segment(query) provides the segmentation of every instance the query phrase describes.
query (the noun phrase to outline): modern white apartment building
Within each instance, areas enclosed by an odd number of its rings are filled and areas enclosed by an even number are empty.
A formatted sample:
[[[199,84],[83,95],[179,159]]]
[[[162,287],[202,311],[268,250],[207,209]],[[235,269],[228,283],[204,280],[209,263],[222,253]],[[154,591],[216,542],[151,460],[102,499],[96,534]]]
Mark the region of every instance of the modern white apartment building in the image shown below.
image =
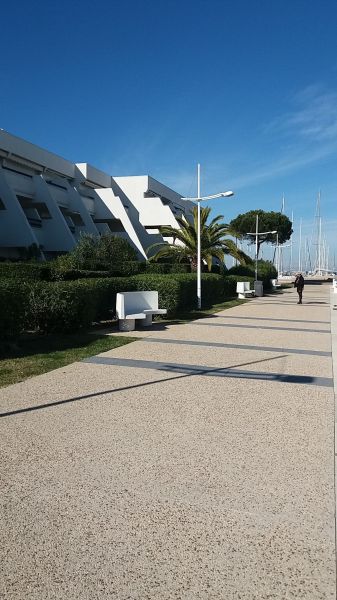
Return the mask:
[[[46,259],[71,250],[76,244],[81,234],[85,232],[96,235],[110,233],[126,238],[136,249],[140,259],[147,260],[146,250],[151,244],[163,240],[158,228],[163,225],[179,226],[175,217],[184,213],[188,216],[194,204],[181,200],[179,194],[149,176],[113,177],[85,163],[73,163],[0,129],[0,258],[18,258],[23,250],[35,245],[41,249],[42,257]]]

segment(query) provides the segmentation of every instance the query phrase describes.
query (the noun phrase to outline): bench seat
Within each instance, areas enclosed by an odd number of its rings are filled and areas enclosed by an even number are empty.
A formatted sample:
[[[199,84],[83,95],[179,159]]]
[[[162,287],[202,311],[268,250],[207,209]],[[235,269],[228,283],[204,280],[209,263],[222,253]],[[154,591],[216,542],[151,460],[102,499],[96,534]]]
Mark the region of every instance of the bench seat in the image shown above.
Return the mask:
[[[167,310],[158,308],[158,291],[136,291],[134,292],[121,292],[116,295],[116,312],[119,322],[119,329],[122,331],[133,331],[135,328],[135,324],[136,320],[140,320],[145,328],[152,325],[152,316],[158,314],[166,314]]]
[[[141,324],[145,327],[147,327],[152,325],[152,316],[157,314],[158,315],[167,313],[167,309],[144,309],[144,312],[146,316],[146,318],[144,322]]]
[[[250,289],[250,282],[237,282],[236,290],[238,295],[239,300],[240,299],[244,299],[247,297],[251,297],[255,296],[255,291],[254,289]]]

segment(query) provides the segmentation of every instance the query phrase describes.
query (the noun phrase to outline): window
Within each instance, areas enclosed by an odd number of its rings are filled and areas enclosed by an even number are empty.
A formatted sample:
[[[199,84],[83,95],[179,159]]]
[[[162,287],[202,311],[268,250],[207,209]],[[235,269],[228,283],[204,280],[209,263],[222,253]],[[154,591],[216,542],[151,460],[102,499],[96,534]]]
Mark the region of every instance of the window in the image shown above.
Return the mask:
[[[34,201],[32,197],[25,196],[17,194],[17,198],[22,208],[31,207]]]

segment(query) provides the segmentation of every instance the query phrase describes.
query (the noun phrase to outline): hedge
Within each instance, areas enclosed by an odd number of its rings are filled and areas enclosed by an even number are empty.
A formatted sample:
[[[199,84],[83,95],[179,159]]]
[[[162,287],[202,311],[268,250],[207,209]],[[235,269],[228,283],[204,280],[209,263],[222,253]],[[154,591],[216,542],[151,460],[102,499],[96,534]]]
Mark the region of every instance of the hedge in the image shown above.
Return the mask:
[[[251,285],[252,289],[254,286],[254,277],[249,276],[245,276],[227,275],[224,278],[224,297],[227,298],[236,297],[236,285],[238,281],[249,281]]]
[[[277,271],[275,267],[272,262],[263,260],[262,259],[258,261],[258,278],[263,281],[264,290],[268,290],[272,289],[272,286],[270,280],[277,278]],[[251,276],[255,280],[255,264],[251,265],[246,265],[248,266],[238,265],[231,268],[226,272],[226,276],[231,275],[243,277],[248,276],[246,277],[247,281]]]
[[[142,274],[130,277],[106,277],[53,282],[37,281],[26,281],[5,279],[0,280],[0,303],[3,308],[0,317],[0,337],[14,337],[23,330],[38,330],[45,333],[58,332],[73,332],[90,326],[92,322],[104,319],[110,319],[114,316],[116,296],[117,292],[156,289],[159,294],[159,306],[167,309],[168,315],[172,316],[182,311],[196,307],[196,275],[189,273],[172,275],[152,274]],[[202,298],[204,307],[221,302],[226,298],[236,296],[236,281],[241,280],[254,280],[248,277],[224,276],[205,273],[202,277]]]
[[[151,262],[141,263],[142,267],[139,272],[144,272],[150,274],[163,274],[184,273],[191,273],[191,268],[190,264],[184,263],[163,263]]]
[[[18,284],[12,280],[0,280],[0,305],[1,309],[0,316],[0,345],[4,341],[18,336],[24,327],[25,321],[25,314],[27,302],[27,292],[26,285],[23,283]]]
[[[0,262],[0,279],[4,278],[8,279],[23,280],[42,280],[46,281],[51,279],[51,270],[50,263],[36,263],[16,262],[18,263],[10,262]]]
[[[5,278],[25,280],[46,281],[63,281],[90,278],[117,277],[128,277],[139,274],[161,274],[190,273],[190,264],[170,263],[130,262],[126,262],[121,265],[115,264],[108,268],[107,265],[97,264],[94,270],[64,267],[57,260],[43,263],[7,262],[0,263],[0,279]]]
[[[25,323],[26,329],[38,330],[45,333],[51,333],[60,332],[64,333],[73,332],[89,327],[95,319],[99,294],[95,281],[84,281],[60,282],[39,282],[29,287],[28,296],[28,305],[25,317]]]

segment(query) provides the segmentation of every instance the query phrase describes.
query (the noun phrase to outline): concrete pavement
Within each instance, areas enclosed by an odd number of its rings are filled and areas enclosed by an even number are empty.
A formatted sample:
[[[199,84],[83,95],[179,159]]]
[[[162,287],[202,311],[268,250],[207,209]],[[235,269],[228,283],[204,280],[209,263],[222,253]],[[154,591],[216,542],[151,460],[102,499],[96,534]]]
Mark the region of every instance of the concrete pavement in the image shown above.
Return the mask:
[[[200,600],[335,599],[334,398],[330,322],[337,312],[330,311],[329,286],[305,286],[303,306],[296,305],[295,291],[257,299],[205,319],[182,325],[159,326],[135,333],[140,339],[126,346],[6,388],[1,391],[1,428],[3,524],[0,597],[7,600],[28,599]],[[332,335],[337,355],[337,326]]]

